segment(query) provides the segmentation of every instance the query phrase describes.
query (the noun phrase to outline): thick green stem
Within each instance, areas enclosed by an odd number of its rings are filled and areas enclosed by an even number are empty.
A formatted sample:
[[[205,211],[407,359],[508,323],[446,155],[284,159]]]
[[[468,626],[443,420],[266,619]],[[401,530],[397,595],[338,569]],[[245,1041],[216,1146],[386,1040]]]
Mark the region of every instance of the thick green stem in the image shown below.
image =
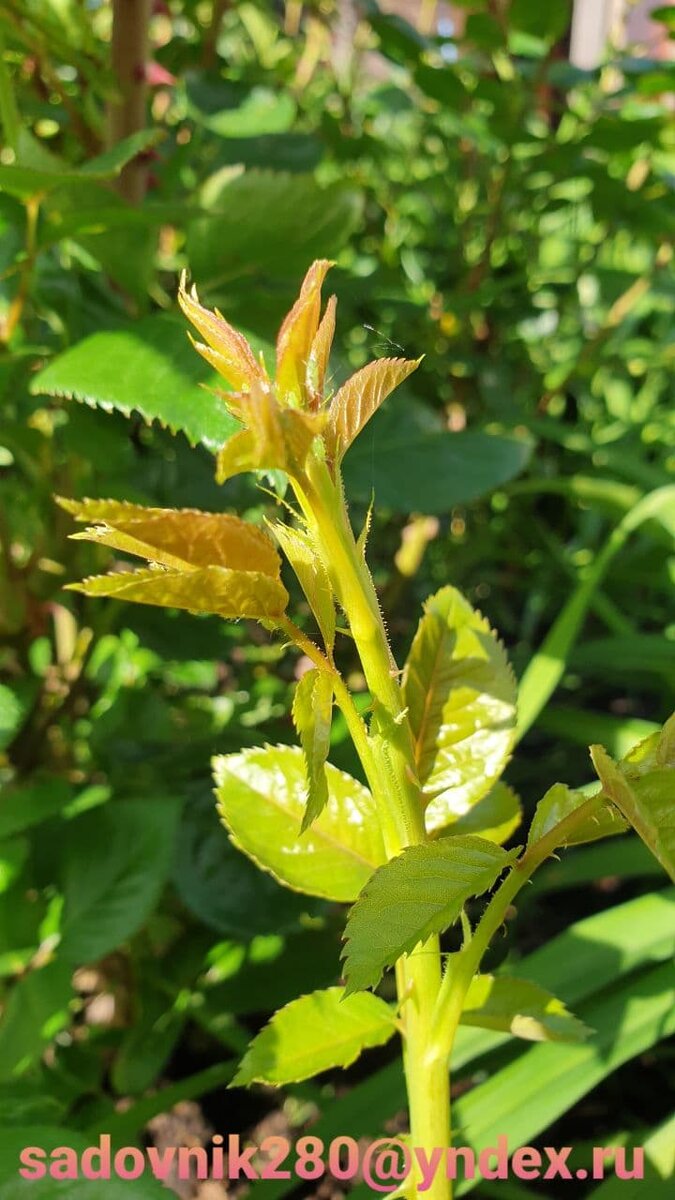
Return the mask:
[[[386,852],[391,859],[406,847],[426,840],[420,787],[415,767],[414,747],[398,681],[398,672],[392,657],[373,582],[350,525],[340,478],[335,484],[325,464],[314,461],[307,478],[295,489],[305,516],[316,537],[336,595],[346,615],[372,697],[374,712],[371,730],[368,734],[350,699],[335,691],[381,812]],[[433,937],[397,964],[396,977],[404,1039],[403,1052],[410,1116],[411,1146],[421,1148],[429,1157],[435,1148],[450,1145],[450,1102],[447,1060],[438,1055],[433,1040],[433,1016],[441,984],[440,939]],[[451,1200],[451,1185],[440,1170],[427,1192],[429,1200]],[[412,1187],[421,1176],[416,1167]]]

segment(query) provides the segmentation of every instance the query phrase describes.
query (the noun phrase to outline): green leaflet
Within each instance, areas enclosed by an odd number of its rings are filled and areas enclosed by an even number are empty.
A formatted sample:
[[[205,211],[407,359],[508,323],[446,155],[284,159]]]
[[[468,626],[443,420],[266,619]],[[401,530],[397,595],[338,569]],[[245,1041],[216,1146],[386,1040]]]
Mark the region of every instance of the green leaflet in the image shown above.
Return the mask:
[[[27,838],[19,837],[0,843],[0,895],[9,890],[20,876],[28,858],[30,850],[30,843]]]
[[[502,781],[497,781],[486,796],[464,811],[456,812],[453,803],[454,792],[450,791],[443,794],[430,804],[426,812],[426,827],[430,834],[448,836],[474,834],[502,845],[518,828],[522,819],[522,811],[519,799],[515,792]]]
[[[111,952],[135,934],[152,912],[167,881],[173,860],[180,805],[173,797],[152,798],[116,801],[99,810],[83,814],[71,823],[65,843],[61,884],[64,897],[59,957],[72,964],[94,962]]]
[[[285,170],[251,169],[240,173],[218,170],[204,181],[199,199],[207,212],[190,223],[187,230],[187,258],[194,276],[205,291],[216,288],[222,281],[248,274],[264,286],[269,279],[286,281],[303,271],[312,259],[327,255],[331,256],[348,241],[359,220],[362,202],[360,192],[336,181],[329,187],[320,186],[311,173],[298,173]]]
[[[530,828],[527,845],[533,845],[577,808],[586,801],[587,797],[561,783],[556,783],[549,788],[538,804]],[[591,842],[609,836],[624,833],[629,826],[609,804],[575,830],[561,845],[576,845]]]
[[[292,1001],[276,1013],[249,1046],[231,1086],[244,1086],[254,1081],[277,1085],[302,1081],[331,1068],[349,1066],[365,1048],[383,1045],[396,1030],[395,1013],[382,999],[367,993],[346,997],[342,988],[334,987],[308,994]]]
[[[438,828],[449,806],[459,815],[484,796],[505,767],[513,744],[516,714],[516,683],[503,649],[484,618],[472,608],[456,589],[448,585],[428,599],[405,666],[403,685],[404,698],[415,743],[418,770],[425,794],[431,801],[426,813],[428,828]]]
[[[571,1014],[563,1003],[539,985],[526,980],[486,974],[474,976],[466,997],[461,1019],[462,1024],[506,1032],[526,1040],[537,1041],[583,1041],[590,1032],[584,1024]],[[452,971],[452,958],[447,968]]]
[[[126,329],[99,331],[83,339],[50,362],[31,380],[31,394],[65,396],[108,411],[115,410],[127,416],[136,411],[149,423],[155,420],[172,431],[184,433],[193,446],[201,442],[214,453],[238,429],[238,423],[227,411],[220,396],[201,384],[222,385],[222,380],[204,366],[190,345],[183,323],[174,316],[161,315],[144,318]]]
[[[518,849],[507,852],[487,840],[472,836],[446,838],[429,844],[411,846],[378,870],[363,890],[350,912],[345,933],[346,944],[344,952],[347,993],[376,986],[385,968],[431,936],[448,928],[458,917],[466,901],[488,890],[518,854]]]
[[[601,745],[591,746],[591,757],[605,792],[636,831],[670,876],[675,881],[675,774],[672,758],[654,769],[632,775],[623,772],[612,760]],[[668,749],[669,735],[664,729],[663,746]]]
[[[329,751],[332,719],[333,683],[330,675],[313,668],[303,675],[296,687],[292,711],[293,721],[300,737],[307,771],[307,802],[301,825],[302,833],[318,818],[328,801],[328,786],[326,776],[326,762]]]
[[[234,571],[214,565],[189,571],[154,568],[90,577],[79,583],[67,585],[69,589],[91,596],[102,596],[159,606],[183,609],[193,612],[211,613],[230,618],[246,617],[263,620],[282,616],[288,602],[288,595],[281,582],[257,571]]]
[[[16,691],[0,683],[0,751],[4,751],[8,747],[20,728],[27,714],[28,706],[22,697],[18,695]]]
[[[280,882],[297,891],[342,902],[354,900],[374,870],[385,861],[385,853],[374,801],[369,791],[360,783],[329,764],[326,768],[329,801],[311,828],[297,836],[306,806],[307,778],[303,753],[300,748],[280,745],[253,749],[216,758],[213,762],[219,813],[235,845]]]
[[[428,420],[428,410],[412,405],[408,396],[402,405],[394,397],[372,418],[372,432],[354,442],[344,460],[344,476],[348,494],[367,505],[374,491],[379,508],[398,513],[446,514],[453,505],[468,503],[487,494],[512,479],[524,469],[531,455],[533,443],[520,437],[497,435],[478,429],[452,433]],[[373,457],[372,444],[378,448]]]
[[[37,1062],[48,1045],[59,1031],[69,1024],[71,1017],[71,1006],[75,1001],[72,984],[72,967],[60,959],[51,962],[42,968],[28,971],[17,983],[7,998],[0,1034],[0,1082],[5,1082],[22,1074]]]
[[[280,523],[274,523],[272,529],[294,571],[310,605],[324,640],[327,649],[332,649],[335,639],[336,620],[334,599],[328,573],[323,562],[305,530]]]

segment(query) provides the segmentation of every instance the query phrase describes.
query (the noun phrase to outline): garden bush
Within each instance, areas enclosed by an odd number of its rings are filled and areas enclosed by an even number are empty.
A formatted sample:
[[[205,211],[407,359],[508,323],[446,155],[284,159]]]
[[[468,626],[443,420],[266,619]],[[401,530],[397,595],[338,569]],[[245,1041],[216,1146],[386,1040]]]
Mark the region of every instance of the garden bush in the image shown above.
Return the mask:
[[[25,1144],[85,1146],[106,1131],[119,1146],[239,1134],[371,1138],[409,1127],[430,1147],[442,1138],[447,1071],[420,1074],[414,1046],[402,1072],[396,1040],[414,996],[449,992],[439,1060],[453,1048],[452,1096],[457,1145],[575,1145],[574,1164],[588,1165],[590,1145],[646,1145],[649,1200],[668,1185],[673,940],[672,752],[672,470],[673,142],[669,63],[625,51],[591,72],[567,62],[568,4],[472,4],[462,37],[423,32],[376,6],[168,4],[151,16],[147,70],[135,73],[143,118],[118,103],[130,59],[110,48],[113,5],[2,4],[0,362],[0,730],[1,1200],[27,1193],[89,1195],[94,1184],[18,1180],[18,1152]],[[340,813],[340,804],[364,809],[372,843],[358,871],[319,856],[290,878],[282,860]],[[283,1037],[344,1028],[350,1013],[371,1021],[343,1059],[322,1042],[307,1072],[283,1066]],[[470,878],[433,916],[420,910],[429,855],[454,871],[460,849]],[[330,258],[338,307],[334,350],[327,361],[334,301],[319,327],[320,287]],[[386,915],[411,886],[416,920],[387,941]],[[437,688],[436,724],[421,746],[418,710]],[[273,769],[275,782],[251,809],[249,781]],[[552,829],[589,811],[588,839]],[[428,666],[435,638],[448,661],[439,681]],[[251,1185],[280,1197],[299,1185],[293,1179]],[[128,555],[156,563],[130,584]],[[573,1183],[599,1200],[620,1184]],[[399,1014],[391,976],[366,993],[398,959]],[[129,1185],[140,1198],[157,1190],[147,1178]],[[188,328],[208,344],[201,358],[189,343]],[[542,858],[531,885],[509,891]]]

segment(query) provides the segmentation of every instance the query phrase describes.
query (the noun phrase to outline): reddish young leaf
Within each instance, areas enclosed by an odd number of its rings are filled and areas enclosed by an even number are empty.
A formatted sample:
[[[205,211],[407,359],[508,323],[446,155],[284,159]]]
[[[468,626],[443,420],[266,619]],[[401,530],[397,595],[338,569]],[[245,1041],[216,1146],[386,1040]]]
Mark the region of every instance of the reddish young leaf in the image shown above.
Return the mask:
[[[69,590],[77,591],[90,596],[104,596],[158,606],[185,609],[192,612],[214,613],[227,618],[246,617],[263,620],[281,616],[285,610],[289,597],[281,582],[259,572],[235,571],[215,566],[210,566],[187,571],[166,569],[158,567],[87,578],[80,583],[67,585]]]
[[[313,340],[307,364],[306,383],[311,407],[318,407],[323,398],[326,376],[331,348],[335,331],[337,299],[334,295],[329,298],[324,315]]]
[[[182,277],[178,297],[179,303],[185,315],[205,339],[207,345],[193,340],[194,347],[234,389],[250,388],[254,382],[268,382],[266,372],[260,362],[256,359],[252,349],[246,338],[229,324],[218,311],[212,312],[200,305],[195,287],[189,294],[185,286],[185,276]]]
[[[349,447],[389,394],[398,386],[418,367],[421,360],[381,359],[369,364],[354,374],[335,395],[330,406],[326,440],[327,449],[330,457],[339,462]]]
[[[303,403],[307,401],[306,378],[310,355],[319,324],[322,284],[327,272],[334,263],[327,260],[317,260],[312,265],[305,276],[298,299],[284,320],[278,334],[276,351],[277,363],[276,380],[281,400],[290,396]]]
[[[232,515],[209,513],[191,509],[177,510],[145,507],[115,500],[87,499],[80,501],[59,498],[57,502],[79,522],[92,522],[92,527],[70,536],[74,538],[97,542],[179,570],[186,570],[213,565],[243,571],[258,571],[276,578],[280,571],[280,558],[270,538],[260,529]]]

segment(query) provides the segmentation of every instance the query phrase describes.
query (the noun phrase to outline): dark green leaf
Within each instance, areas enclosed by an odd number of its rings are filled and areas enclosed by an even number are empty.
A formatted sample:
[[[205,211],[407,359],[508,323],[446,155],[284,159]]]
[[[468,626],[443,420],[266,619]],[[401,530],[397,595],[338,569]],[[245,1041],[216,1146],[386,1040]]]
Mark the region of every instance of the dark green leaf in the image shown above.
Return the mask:
[[[455,433],[428,431],[401,417],[401,408],[390,401],[372,420],[367,429],[345,458],[344,474],[348,495],[368,503],[374,491],[377,507],[405,513],[445,514],[453,505],[469,503],[518,475],[526,466],[532,451],[532,444],[526,440],[474,431]]]
[[[138,931],[152,911],[170,871],[179,807],[175,800],[166,796],[162,799],[115,802],[78,818],[70,826],[63,857],[64,906],[59,954],[72,963],[85,963],[95,961],[118,947]]]
[[[37,1061],[58,1032],[69,1024],[71,1017],[71,1007],[74,997],[71,979],[73,967],[59,960],[25,974],[10,992],[0,1028],[0,1083],[25,1073]]]
[[[212,795],[202,797],[190,797],[186,805],[178,838],[173,880],[184,905],[206,926],[227,937],[245,941],[259,935],[280,933],[299,928],[304,914],[314,915],[317,903],[279,886],[267,873],[262,872],[234,847],[225,835],[218,819]],[[299,818],[295,831],[299,830]]]
[[[239,427],[218,396],[200,385],[223,387],[222,379],[209,371],[190,345],[185,324],[176,318],[162,315],[141,320],[127,330],[97,332],[59,356],[36,375],[31,384],[32,394],[61,396],[82,401],[94,407],[118,411],[129,417],[135,410],[148,422],[155,420],[173,432],[183,432],[193,446],[200,442],[215,453]]]
[[[203,200],[211,215],[198,219],[189,227],[187,251],[192,273],[199,286],[205,290],[245,273],[287,277],[301,273],[312,259],[332,255],[347,241],[359,217],[361,201],[357,192],[341,184],[333,184],[330,189],[321,188],[311,175],[253,170],[233,176],[232,171],[223,171],[207,182],[203,190]]]

